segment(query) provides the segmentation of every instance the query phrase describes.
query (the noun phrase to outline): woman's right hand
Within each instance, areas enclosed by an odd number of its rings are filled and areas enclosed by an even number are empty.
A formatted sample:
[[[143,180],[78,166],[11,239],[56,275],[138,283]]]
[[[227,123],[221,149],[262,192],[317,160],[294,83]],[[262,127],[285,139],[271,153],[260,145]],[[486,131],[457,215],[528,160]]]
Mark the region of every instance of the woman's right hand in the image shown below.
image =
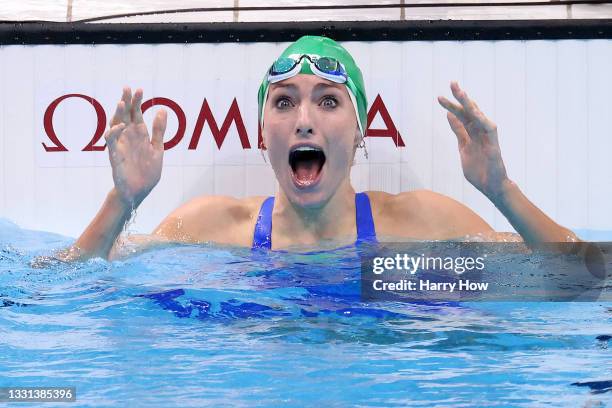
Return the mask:
[[[113,176],[116,191],[124,204],[136,208],[156,185],[161,177],[163,154],[163,137],[167,122],[167,114],[165,110],[159,110],[155,116],[152,129],[152,138],[150,139],[142,114],[141,106],[143,94],[142,89],[137,89],[132,97],[131,88],[127,87],[123,89],[122,98],[110,123],[110,128],[105,134]]]

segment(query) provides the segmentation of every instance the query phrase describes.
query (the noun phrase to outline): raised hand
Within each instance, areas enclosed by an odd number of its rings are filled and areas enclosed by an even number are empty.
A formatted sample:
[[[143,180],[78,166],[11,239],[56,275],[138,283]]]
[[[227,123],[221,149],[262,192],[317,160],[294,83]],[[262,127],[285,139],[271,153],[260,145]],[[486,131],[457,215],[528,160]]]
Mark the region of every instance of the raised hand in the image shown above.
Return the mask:
[[[503,192],[504,185],[509,182],[498,142],[497,126],[482,113],[475,102],[468,97],[465,91],[460,88],[457,82],[453,81],[451,85],[451,91],[459,104],[450,101],[444,97],[438,97],[438,101],[447,111],[447,118],[451,128],[457,137],[462,166],[464,175],[468,181],[495,203]]]
[[[151,140],[143,119],[141,107],[143,93],[142,89],[137,89],[132,97],[131,88],[125,87],[121,98],[110,124],[110,129],[105,133],[105,137],[109,153],[115,187],[122,201],[127,205],[138,206],[158,182],[161,176],[163,155],[163,137],[167,122],[167,114],[165,110],[158,111],[154,119]]]

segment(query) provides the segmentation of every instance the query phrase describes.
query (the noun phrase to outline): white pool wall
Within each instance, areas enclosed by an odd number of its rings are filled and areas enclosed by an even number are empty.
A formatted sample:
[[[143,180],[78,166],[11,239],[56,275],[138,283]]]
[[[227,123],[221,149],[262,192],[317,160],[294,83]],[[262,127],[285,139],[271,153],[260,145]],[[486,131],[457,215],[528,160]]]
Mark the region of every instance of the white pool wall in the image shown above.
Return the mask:
[[[110,45],[13,45],[0,47],[0,214],[23,227],[77,236],[96,213],[113,183],[107,152],[82,152],[97,125],[95,110],[84,99],[70,98],[59,104],[53,116],[54,130],[69,152],[46,152],[41,143],[50,144],[43,125],[43,115],[51,102],[62,95],[77,93],[94,97],[103,107],[110,120],[124,84],[145,89],[145,98],[168,97],[182,107],[186,117],[186,133],[180,144],[166,152],[161,182],[139,209],[133,231],[150,232],[171,210],[197,195],[218,194],[237,196],[274,194],[276,185],[271,167],[264,162],[257,147],[257,89],[263,73],[287,43],[216,44]],[[501,213],[463,178],[455,139],[435,96],[450,95],[449,82],[457,79],[485,113],[498,124],[502,152],[509,174],[533,202],[558,222],[570,228],[612,230],[612,216],[608,210],[612,197],[612,133],[609,122],[612,111],[612,40],[544,40],[540,41],[402,42],[344,42],[363,70],[370,105],[379,94],[407,147],[397,148],[390,138],[367,137],[368,161],[359,150],[351,176],[356,190],[383,190],[391,193],[426,188],[451,196],[469,206],[498,230],[513,230]],[[206,123],[197,150],[187,148],[205,97],[220,128],[234,98],[236,98],[252,149],[243,149],[233,123],[220,150],[217,146]],[[177,118],[170,112],[166,141],[177,131]],[[370,128],[385,128],[379,115]],[[154,107],[144,115],[149,125],[155,112]]]

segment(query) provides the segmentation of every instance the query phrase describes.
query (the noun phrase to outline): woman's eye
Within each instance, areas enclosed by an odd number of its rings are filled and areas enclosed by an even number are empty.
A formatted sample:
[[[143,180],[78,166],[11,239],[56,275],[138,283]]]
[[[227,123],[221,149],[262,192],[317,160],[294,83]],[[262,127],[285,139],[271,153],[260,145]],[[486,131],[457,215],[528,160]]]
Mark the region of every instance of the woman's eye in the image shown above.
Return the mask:
[[[332,96],[327,96],[322,100],[321,105],[326,108],[332,108],[336,107],[338,103],[336,98]]]
[[[285,109],[291,107],[292,105],[289,99],[282,97],[283,98],[279,98],[276,102],[276,107],[281,109]]]

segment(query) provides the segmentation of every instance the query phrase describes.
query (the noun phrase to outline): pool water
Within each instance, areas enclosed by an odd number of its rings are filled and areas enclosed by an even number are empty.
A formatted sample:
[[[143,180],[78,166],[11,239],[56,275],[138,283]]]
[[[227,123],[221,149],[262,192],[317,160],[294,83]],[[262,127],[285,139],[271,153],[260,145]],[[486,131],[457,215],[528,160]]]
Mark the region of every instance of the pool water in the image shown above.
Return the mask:
[[[34,259],[70,244],[72,239],[52,234],[24,230],[5,220],[0,220],[0,386],[76,386],[77,402],[69,406],[318,406],[511,407],[612,407],[612,306],[611,302],[541,303],[502,302],[417,304],[389,302],[361,303],[359,297],[359,259],[355,248],[307,254],[259,253],[229,247],[184,245],[159,248],[111,263],[98,259],[72,264]]]

